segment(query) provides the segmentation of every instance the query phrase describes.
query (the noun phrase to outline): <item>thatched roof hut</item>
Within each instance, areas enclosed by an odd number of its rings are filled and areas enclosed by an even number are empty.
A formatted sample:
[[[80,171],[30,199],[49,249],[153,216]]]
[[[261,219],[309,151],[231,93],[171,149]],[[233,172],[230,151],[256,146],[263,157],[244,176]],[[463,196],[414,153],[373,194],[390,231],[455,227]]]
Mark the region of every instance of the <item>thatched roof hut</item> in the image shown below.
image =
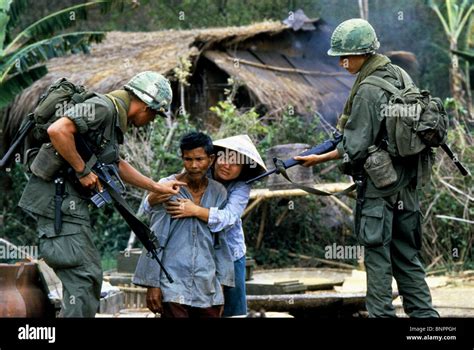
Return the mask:
[[[111,32],[103,43],[93,46],[89,55],[80,54],[54,59],[48,62],[49,73],[19,95],[9,113],[9,120],[14,124],[31,110],[41,94],[52,82],[61,77],[67,77],[72,81],[99,92],[105,92],[122,87],[132,75],[144,70],[155,70],[169,77],[173,82],[175,93],[174,107],[178,108],[179,102],[177,83],[173,76],[173,68],[178,66],[180,57],[187,57],[193,64],[190,86],[186,88],[186,108],[193,116],[210,113],[208,108],[224,98],[223,92],[229,76],[235,76],[244,84],[237,97],[237,106],[258,106],[262,112],[282,110],[286,105],[292,105],[300,113],[317,110],[333,121],[348,94],[353,78],[338,68],[336,61],[325,54],[329,44],[330,31],[322,20],[311,20],[311,25],[296,29],[280,22],[264,22],[247,26],[193,30],[171,30],[141,33]]]

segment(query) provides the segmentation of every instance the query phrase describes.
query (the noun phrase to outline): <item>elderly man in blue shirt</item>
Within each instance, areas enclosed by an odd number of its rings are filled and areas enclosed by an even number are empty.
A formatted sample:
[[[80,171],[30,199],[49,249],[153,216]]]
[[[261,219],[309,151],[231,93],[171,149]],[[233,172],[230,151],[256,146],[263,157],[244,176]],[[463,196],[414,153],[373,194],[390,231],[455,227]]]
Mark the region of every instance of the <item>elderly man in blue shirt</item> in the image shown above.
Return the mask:
[[[224,301],[223,286],[234,287],[234,270],[231,253],[223,232],[212,232],[205,223],[194,217],[177,220],[167,213],[163,204],[158,203],[151,208],[151,228],[157,236],[160,247],[159,254],[165,267],[174,279],[174,284],[168,281],[155,261],[144,252],[139,260],[133,280],[134,284],[147,287],[147,305],[151,311],[160,313],[163,318],[187,317],[198,318],[221,317]],[[204,207],[224,207],[227,196],[226,188],[218,182],[206,176],[215,158],[211,139],[206,134],[193,132],[183,137],[180,146],[185,172],[171,176],[160,181],[178,180],[188,184],[180,188],[179,194],[171,196],[170,200],[175,201],[185,200]]]
[[[224,287],[225,304],[223,316],[241,316],[247,314],[247,307],[245,285],[246,246],[241,217],[249,201],[250,187],[245,181],[266,171],[265,165],[257,150],[248,135],[238,135],[214,141],[214,146],[217,158],[213,166],[208,173],[208,177],[217,180],[227,188],[227,200],[225,208],[200,206],[186,199],[180,199],[175,202],[169,201],[170,195],[150,194],[145,202],[145,211],[149,210],[150,206],[160,202],[168,201],[165,205],[168,212],[176,219],[195,217],[206,223],[212,232],[225,231],[225,236],[232,254],[232,259],[234,263],[235,281],[235,287]]]

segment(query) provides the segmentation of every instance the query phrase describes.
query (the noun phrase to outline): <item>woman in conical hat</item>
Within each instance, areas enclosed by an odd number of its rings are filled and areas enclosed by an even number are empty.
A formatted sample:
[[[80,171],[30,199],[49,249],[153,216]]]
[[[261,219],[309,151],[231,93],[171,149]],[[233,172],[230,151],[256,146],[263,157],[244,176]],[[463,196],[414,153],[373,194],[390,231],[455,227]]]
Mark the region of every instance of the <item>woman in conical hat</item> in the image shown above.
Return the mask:
[[[241,217],[249,201],[250,187],[245,181],[266,171],[265,165],[255,146],[247,135],[239,135],[218,140],[213,142],[215,148],[216,160],[208,176],[222,183],[227,188],[227,204],[223,209],[215,208],[203,208],[188,200],[183,199],[178,202],[169,202],[165,205],[172,218],[196,217],[201,220],[207,222],[211,232],[225,231],[227,240],[234,260],[235,280],[235,288],[224,287],[225,306],[223,316],[235,316],[247,314],[245,286],[245,260],[246,248]],[[164,196],[152,194],[147,198],[150,206],[163,201]]]

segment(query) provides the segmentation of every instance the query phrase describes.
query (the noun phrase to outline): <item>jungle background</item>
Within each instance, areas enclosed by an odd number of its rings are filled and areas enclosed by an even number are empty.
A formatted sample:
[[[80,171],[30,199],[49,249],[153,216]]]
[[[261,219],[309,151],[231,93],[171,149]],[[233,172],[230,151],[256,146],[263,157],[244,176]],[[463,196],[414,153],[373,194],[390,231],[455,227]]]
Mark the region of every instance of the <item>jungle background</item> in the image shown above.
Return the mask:
[[[290,12],[301,8],[310,18],[321,18],[334,27],[344,20],[361,15],[361,2],[368,10],[368,19],[375,29],[385,51],[404,50],[414,52],[419,63],[420,77],[419,85],[444,99],[450,115],[451,128],[448,141],[465,165],[474,172],[472,93],[470,81],[473,67],[469,65],[474,47],[474,21],[470,1],[448,1],[400,0],[393,2],[378,0],[365,1],[321,0],[317,1],[279,0],[244,1],[238,0],[164,0],[160,1],[133,1],[133,6],[122,9],[111,9],[105,14],[92,11],[72,28],[59,28],[65,32],[90,31],[154,31],[168,29],[190,29],[211,27],[245,25],[265,20],[284,20]],[[254,109],[240,110],[234,106],[232,98],[236,82],[229,81],[228,96],[212,109],[220,122],[218,126],[184,113],[175,116],[171,124],[163,119],[157,119],[147,130],[130,130],[122,155],[144,173],[158,179],[180,170],[181,160],[178,153],[179,138],[187,132],[197,129],[209,133],[214,139],[246,133],[255,141],[263,157],[271,146],[288,143],[306,143],[314,145],[330,136],[320,127],[321,121],[316,117],[310,120],[287,112],[275,119],[260,114]],[[294,199],[292,208],[280,223],[275,220],[288,210],[288,201],[271,199],[271,214],[267,219],[264,238],[260,247],[256,249],[257,234],[262,214],[261,209],[254,210],[243,222],[249,254],[263,267],[304,266],[318,266],[319,262],[300,256],[324,258],[324,248],[334,243],[352,245],[357,243],[351,232],[352,221],[334,210],[332,202],[320,197],[308,196]],[[474,196],[471,178],[464,178],[454,171],[446,156],[438,151],[430,186],[422,192],[422,206],[424,235],[422,256],[429,272],[446,272],[473,269]],[[30,245],[36,243],[35,218],[16,207],[27,178],[21,165],[17,164],[1,172],[2,202],[0,221],[0,236],[18,245]],[[92,209],[95,240],[102,254],[104,269],[114,267],[116,254],[127,246],[130,231],[121,218],[111,207],[103,209]],[[25,3],[10,36],[15,37],[27,25],[54,12],[84,2],[59,0],[55,1],[39,0]],[[329,168],[327,164],[313,168],[316,182],[348,181],[335,167]],[[138,208],[143,197],[143,192],[129,188],[127,198],[134,208]],[[464,3],[468,15],[464,24],[451,9],[460,9]],[[186,85],[186,66],[175,72],[175,78]],[[356,259],[341,262],[357,266]],[[462,50],[463,55],[455,55],[450,49]],[[353,199],[345,198],[344,202],[353,207]],[[185,20],[178,20],[181,12],[185,14]],[[444,25],[439,16],[446,18]],[[2,113],[2,126],[6,116]],[[88,37],[88,45],[94,38]],[[397,20],[404,15],[404,21]]]

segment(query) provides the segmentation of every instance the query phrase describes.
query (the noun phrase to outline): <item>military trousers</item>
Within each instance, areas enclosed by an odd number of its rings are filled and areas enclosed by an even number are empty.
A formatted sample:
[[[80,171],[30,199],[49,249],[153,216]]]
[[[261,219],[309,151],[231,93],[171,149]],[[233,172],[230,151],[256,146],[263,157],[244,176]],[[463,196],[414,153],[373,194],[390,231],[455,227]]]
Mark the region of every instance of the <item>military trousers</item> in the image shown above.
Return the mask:
[[[74,223],[63,221],[61,232],[57,235],[54,230],[54,220],[40,216],[38,220],[39,245],[40,255],[55,272],[63,284],[63,300],[60,316],[65,317],[94,317],[99,307],[102,278],[102,272],[100,255],[93,242],[91,228],[89,223]]]
[[[367,277],[367,285],[366,306],[370,317],[396,317],[395,309],[392,303],[393,298],[392,289],[392,277],[395,278],[405,313],[411,317],[439,317],[437,311],[433,308],[430,291],[425,279],[425,272],[420,259],[420,253],[422,238],[422,217],[419,207],[419,202],[416,190],[409,185],[393,196],[381,198],[366,198],[362,207],[360,227],[357,237],[359,242],[364,248],[364,261]]]

